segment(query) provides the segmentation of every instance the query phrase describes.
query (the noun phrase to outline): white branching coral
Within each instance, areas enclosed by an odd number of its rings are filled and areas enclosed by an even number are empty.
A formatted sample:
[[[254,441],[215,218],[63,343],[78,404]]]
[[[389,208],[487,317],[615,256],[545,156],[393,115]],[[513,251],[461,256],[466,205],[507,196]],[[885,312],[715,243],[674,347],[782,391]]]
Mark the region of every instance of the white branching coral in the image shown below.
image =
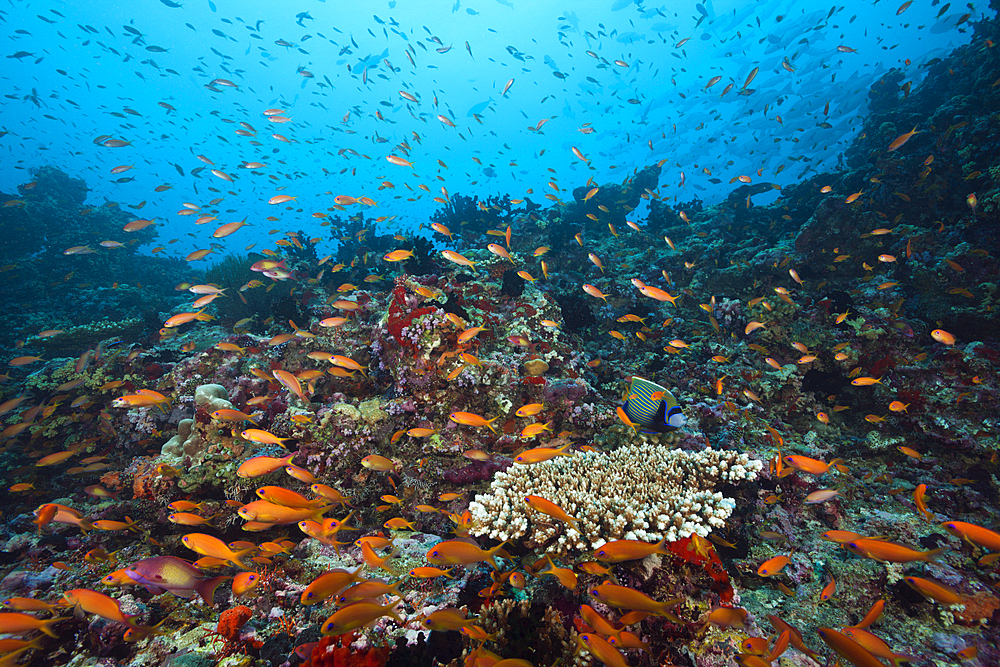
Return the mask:
[[[764,465],[743,453],[708,449],[692,452],[655,445],[632,444],[607,453],[589,452],[570,457],[559,457],[539,464],[516,466],[494,477],[489,494],[479,495],[470,505],[474,535],[486,535],[499,540],[525,540],[528,546],[544,544],[556,538],[549,548],[560,554],[595,549],[607,542],[620,539],[676,541],[695,533],[705,537],[715,528],[721,527],[734,509],[736,501],[714,490],[717,483],[754,480]],[[540,496],[559,505],[567,514],[577,519],[582,534],[570,526],[532,510],[525,502],[526,495]]]

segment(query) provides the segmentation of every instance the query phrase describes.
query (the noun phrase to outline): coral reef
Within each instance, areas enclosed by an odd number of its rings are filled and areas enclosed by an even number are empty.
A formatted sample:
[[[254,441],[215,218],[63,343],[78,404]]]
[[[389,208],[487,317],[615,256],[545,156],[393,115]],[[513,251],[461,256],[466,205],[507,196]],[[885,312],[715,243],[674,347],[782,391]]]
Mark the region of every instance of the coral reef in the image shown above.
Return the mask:
[[[474,535],[486,535],[502,541],[522,541],[560,555],[592,549],[617,539],[672,542],[695,533],[703,537],[724,525],[737,502],[714,490],[718,484],[754,481],[764,464],[738,452],[708,449],[692,452],[655,445],[627,445],[610,452],[588,452],[572,457],[560,457],[533,465],[518,466],[495,475],[488,494],[478,495],[470,505]],[[531,511],[524,501],[526,495],[540,496],[555,503],[576,521],[576,527],[558,524],[549,517]]]
[[[124,232],[144,205],[88,204],[88,184],[54,167],[38,167],[0,209],[0,257],[11,323],[1,339],[7,367],[0,380],[0,466],[8,487],[0,533],[0,588],[10,595],[0,619],[19,628],[3,663],[162,665],[465,665],[520,658],[536,665],[821,665],[841,654],[920,664],[1000,663],[999,536],[992,525],[1000,506],[1000,373],[1000,119],[1000,29],[996,20],[943,16],[947,29],[971,30],[971,43],[911,70],[900,67],[877,74],[859,132],[836,169],[821,171],[804,158],[799,180],[782,187],[761,175],[735,174],[723,200],[660,186],[674,171],[665,160],[606,179],[575,146],[579,171],[553,178],[545,195],[516,199],[441,191],[429,227],[367,212],[394,204],[341,193],[311,214],[322,234],[300,221],[292,170],[268,221],[290,228],[269,247],[225,256],[204,273],[190,260],[163,258],[165,224]],[[184,203],[182,214],[217,219],[224,192]],[[419,133],[408,139],[366,138],[376,144],[399,141],[387,163],[404,169]],[[382,55],[352,69],[374,79],[402,71]],[[637,425],[621,404],[638,400],[658,406]],[[639,376],[663,386],[648,399],[633,392]],[[753,73],[731,103],[754,104]],[[219,117],[255,143],[251,122]],[[382,100],[387,127],[407,111]],[[218,97],[237,83],[217,78],[206,89]],[[857,632],[865,648],[838,642],[838,631]],[[686,424],[662,423],[674,401]],[[93,144],[102,149],[129,145],[108,135]],[[405,190],[380,176],[379,191]],[[336,158],[362,157],[346,146]]]

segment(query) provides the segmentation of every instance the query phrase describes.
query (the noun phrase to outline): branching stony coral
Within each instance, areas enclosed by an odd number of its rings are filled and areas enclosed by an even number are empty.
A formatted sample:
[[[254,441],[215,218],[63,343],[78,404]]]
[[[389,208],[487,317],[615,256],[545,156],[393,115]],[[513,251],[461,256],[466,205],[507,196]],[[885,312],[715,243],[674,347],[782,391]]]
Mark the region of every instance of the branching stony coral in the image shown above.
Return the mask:
[[[692,452],[655,445],[632,444],[607,453],[589,452],[570,457],[561,457],[535,465],[516,466],[494,477],[489,494],[479,495],[470,505],[474,535],[486,535],[499,540],[525,540],[529,547],[554,541],[548,548],[560,555],[597,548],[607,542],[620,539],[676,541],[695,533],[705,537],[714,528],[721,527],[734,509],[735,501],[714,490],[717,483],[754,480],[764,464],[736,451],[707,450]],[[576,518],[582,532],[529,508],[524,500],[527,495],[540,496],[557,504],[569,515]]]

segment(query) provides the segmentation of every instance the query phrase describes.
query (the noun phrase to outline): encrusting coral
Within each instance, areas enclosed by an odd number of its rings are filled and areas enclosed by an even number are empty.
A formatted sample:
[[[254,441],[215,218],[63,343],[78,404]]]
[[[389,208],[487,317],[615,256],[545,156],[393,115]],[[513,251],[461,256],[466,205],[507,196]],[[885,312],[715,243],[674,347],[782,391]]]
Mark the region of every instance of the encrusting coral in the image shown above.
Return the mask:
[[[161,455],[173,463],[181,461],[186,457],[198,457],[203,455],[208,444],[203,437],[201,432],[196,428],[196,419],[181,419],[178,425],[178,432],[161,447]],[[197,387],[194,393],[194,404],[210,413],[218,410],[235,408],[228,399],[228,393],[224,386],[217,384],[204,384]]]
[[[607,453],[592,451],[569,457],[560,457],[534,465],[517,466],[494,477],[489,494],[477,496],[470,506],[474,535],[486,535],[501,540],[524,540],[529,544],[540,545],[553,542],[548,549],[560,554],[599,547],[607,542],[619,539],[672,542],[694,533],[707,537],[713,528],[722,526],[735,507],[735,501],[713,490],[719,482],[753,481],[764,465],[744,453],[708,449],[692,452],[655,445],[632,444]],[[525,495],[539,495],[551,501],[576,520],[583,534],[530,509],[524,501]]]

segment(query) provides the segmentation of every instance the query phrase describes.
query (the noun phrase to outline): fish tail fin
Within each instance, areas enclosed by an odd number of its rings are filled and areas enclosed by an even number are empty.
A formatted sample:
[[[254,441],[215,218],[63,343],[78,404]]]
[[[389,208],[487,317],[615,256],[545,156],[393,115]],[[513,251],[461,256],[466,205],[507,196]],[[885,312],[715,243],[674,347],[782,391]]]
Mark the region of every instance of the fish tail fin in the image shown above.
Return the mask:
[[[54,638],[58,638],[58,635],[53,631],[51,627],[57,623],[67,619],[67,617],[59,617],[42,622],[38,629],[44,633]]]
[[[389,617],[393,619],[396,623],[402,627],[406,624],[392,608],[399,601],[388,604],[384,607],[385,613],[384,615]]]
[[[169,613],[167,616],[154,626],[132,626],[126,632],[123,637],[125,641],[130,643],[140,641],[150,635],[171,635],[171,631],[162,630],[161,628],[166,621],[170,619]]]
[[[355,529],[346,525],[349,520],[353,517],[355,510],[353,510],[339,522],[339,526],[338,530],[344,529],[345,530],[355,530]]]
[[[654,553],[665,555],[669,555],[671,552],[666,548],[667,539],[665,535],[656,545],[656,549]]]
[[[500,418],[501,415],[498,415],[492,419],[486,420],[486,425],[492,432],[496,434],[497,432],[493,425],[493,422]]]
[[[405,597],[396,587],[403,581],[401,580],[391,584],[386,594],[391,594],[396,596],[402,599]]]
[[[676,615],[669,612],[671,610],[683,601],[679,598],[671,598],[660,603],[658,610],[654,614],[666,618],[672,622],[677,623],[679,619]]]
[[[233,577],[227,576],[220,576],[211,579],[207,579],[199,582],[195,589],[198,594],[204,600],[205,604],[211,607],[213,604],[214,593],[220,584]]]
[[[930,550],[925,553],[923,559],[927,561],[927,562],[931,562],[937,559],[950,550],[948,546]]]
[[[571,443],[567,443],[557,449],[556,455],[563,456],[569,456],[571,457],[575,455],[569,448],[571,447]]]
[[[496,556],[506,544],[506,540],[499,545],[485,552],[488,559],[498,573],[500,569],[496,560]]]
[[[243,564],[242,558],[258,550],[257,547],[248,547],[248,548],[233,553],[230,562],[245,570],[249,570],[253,569]]]
[[[379,567],[387,572],[394,577],[397,576],[397,572],[394,566],[389,562],[398,554],[398,550],[394,545],[389,554],[382,558]]]

